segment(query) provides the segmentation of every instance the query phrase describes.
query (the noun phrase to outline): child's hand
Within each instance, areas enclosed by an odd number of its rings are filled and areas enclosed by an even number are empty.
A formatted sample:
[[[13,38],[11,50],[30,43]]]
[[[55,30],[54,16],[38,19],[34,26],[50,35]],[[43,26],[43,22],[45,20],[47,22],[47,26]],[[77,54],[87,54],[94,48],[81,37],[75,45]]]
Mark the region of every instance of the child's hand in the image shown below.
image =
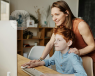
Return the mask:
[[[78,49],[76,48],[70,48],[70,51],[67,53],[74,53],[78,55],[80,55],[80,53]]]
[[[22,67],[23,65],[23,67],[28,65],[29,67],[30,63],[31,62],[27,62],[27,63],[21,65]]]
[[[30,62],[30,65],[26,68],[33,68],[37,66],[37,62],[33,63],[34,62]]]
[[[31,59],[30,64],[28,68],[33,68],[37,66],[38,66],[38,65],[40,61],[38,60],[32,60]]]
[[[39,60],[32,60],[26,63],[21,65],[22,67],[23,65],[23,67],[28,65],[29,67],[31,63],[39,62]]]

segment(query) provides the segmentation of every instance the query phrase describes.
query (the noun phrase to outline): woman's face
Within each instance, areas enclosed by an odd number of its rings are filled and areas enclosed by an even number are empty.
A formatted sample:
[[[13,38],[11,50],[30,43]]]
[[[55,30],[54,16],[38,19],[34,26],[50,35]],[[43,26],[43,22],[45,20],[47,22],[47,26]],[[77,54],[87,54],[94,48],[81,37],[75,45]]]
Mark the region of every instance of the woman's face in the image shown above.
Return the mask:
[[[61,12],[59,8],[55,7],[54,6],[51,10],[51,15],[53,20],[56,24],[57,26],[61,26],[60,25],[65,23],[66,15],[67,14],[63,14],[65,13]]]

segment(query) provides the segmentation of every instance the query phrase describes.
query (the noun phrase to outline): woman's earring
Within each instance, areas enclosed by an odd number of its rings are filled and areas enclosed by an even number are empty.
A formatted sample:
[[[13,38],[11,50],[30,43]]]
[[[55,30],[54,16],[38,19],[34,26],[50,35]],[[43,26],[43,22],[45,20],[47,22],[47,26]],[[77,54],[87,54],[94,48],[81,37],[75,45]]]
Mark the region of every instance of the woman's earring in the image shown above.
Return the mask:
[[[68,12],[66,15],[67,16],[69,16]]]
[[[66,16],[68,16],[67,14]]]

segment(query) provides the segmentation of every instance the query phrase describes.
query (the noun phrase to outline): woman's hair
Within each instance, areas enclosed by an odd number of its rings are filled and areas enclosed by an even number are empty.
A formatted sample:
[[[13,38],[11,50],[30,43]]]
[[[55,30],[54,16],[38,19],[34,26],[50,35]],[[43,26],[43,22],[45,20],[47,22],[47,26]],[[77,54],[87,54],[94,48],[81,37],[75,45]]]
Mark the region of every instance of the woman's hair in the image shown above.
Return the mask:
[[[71,29],[67,28],[64,26],[62,27],[64,28],[57,27],[59,28],[54,28],[54,32],[55,36],[57,34],[64,36],[63,37],[66,41],[67,42],[70,40],[72,40],[73,43],[75,39],[75,35]]]
[[[58,2],[54,2],[51,7],[51,8],[56,7],[60,9],[60,11],[64,13],[64,14],[68,14],[67,18],[66,19],[66,25],[65,26],[70,29],[72,29],[72,21],[75,17],[71,11],[68,5],[65,1],[56,1]],[[69,13],[69,14],[66,12],[67,10]]]

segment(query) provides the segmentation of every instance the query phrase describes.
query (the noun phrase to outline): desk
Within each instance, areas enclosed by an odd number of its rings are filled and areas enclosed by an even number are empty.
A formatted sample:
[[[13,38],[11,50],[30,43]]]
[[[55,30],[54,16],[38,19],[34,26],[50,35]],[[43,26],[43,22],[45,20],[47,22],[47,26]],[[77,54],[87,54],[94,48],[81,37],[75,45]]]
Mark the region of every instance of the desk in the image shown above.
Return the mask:
[[[21,66],[23,64],[30,61],[30,59],[28,59],[20,55],[17,55],[17,63],[18,61],[17,66],[17,72],[18,74],[16,75],[21,76],[30,76],[28,74],[22,71]],[[46,73],[59,74],[59,73],[47,67],[43,66],[39,66],[34,68],[36,69],[42,72],[42,73]]]

